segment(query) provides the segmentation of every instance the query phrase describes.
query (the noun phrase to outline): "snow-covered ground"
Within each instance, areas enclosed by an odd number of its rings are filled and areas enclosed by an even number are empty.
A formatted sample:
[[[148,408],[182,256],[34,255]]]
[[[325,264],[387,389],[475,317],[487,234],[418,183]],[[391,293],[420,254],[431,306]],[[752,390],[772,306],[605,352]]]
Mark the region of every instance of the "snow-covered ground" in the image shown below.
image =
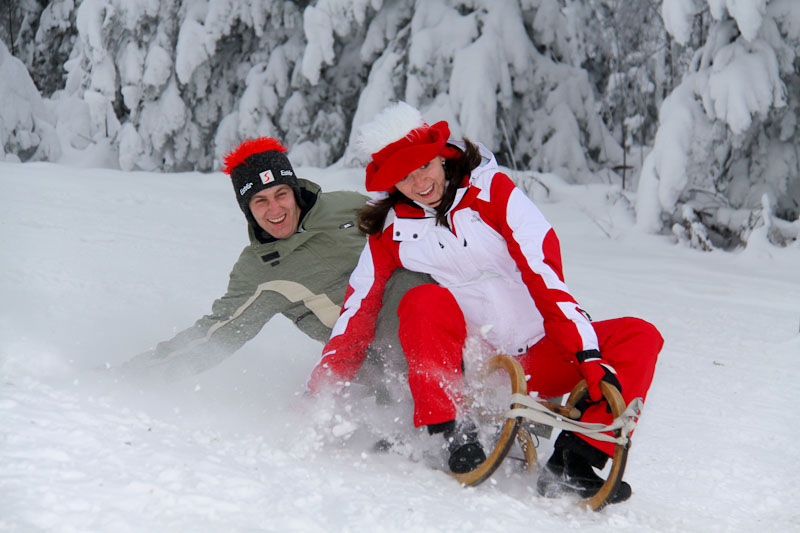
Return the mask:
[[[122,362],[194,322],[226,288],[228,272],[246,239],[245,226],[225,175],[127,173],[52,164],[0,164],[0,531],[115,531],[623,531],[796,531],[800,522],[800,454],[797,403],[800,351],[800,246],[777,250],[757,240],[746,251],[703,253],[674,244],[671,238],[638,234],[617,189],[606,186],[567,186],[550,177],[551,195],[534,195],[560,236],[569,288],[596,320],[632,314],[656,323],[666,341],[625,473],[635,492],[631,501],[594,513],[576,509],[572,500],[545,500],[534,494],[535,476],[506,468],[480,487],[464,488],[414,454],[369,454],[369,439],[345,438],[341,443],[325,430],[349,426],[347,411],[308,404],[299,394],[321,348],[278,318],[240,352],[205,374],[167,386],[123,381],[114,371]],[[305,169],[301,173],[329,189],[359,189],[361,171]],[[542,441],[539,461],[549,456],[550,441]],[[425,437],[409,436],[410,445],[424,446]]]

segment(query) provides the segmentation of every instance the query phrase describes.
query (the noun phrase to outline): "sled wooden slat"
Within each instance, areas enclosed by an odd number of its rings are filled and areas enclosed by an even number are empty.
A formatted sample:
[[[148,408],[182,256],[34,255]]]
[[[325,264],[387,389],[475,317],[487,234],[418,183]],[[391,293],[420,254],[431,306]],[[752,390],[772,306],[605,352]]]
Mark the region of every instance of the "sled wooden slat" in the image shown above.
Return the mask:
[[[605,482],[595,495],[580,502],[581,506],[597,511],[606,506],[611,495],[615,494],[621,482],[625,469],[630,443],[623,445],[619,444],[615,445],[610,472]],[[618,389],[611,384],[601,381],[600,385],[602,393],[610,408],[614,418],[619,417],[627,408]],[[580,399],[588,393],[588,389],[584,379],[575,386],[570,395],[566,407],[574,407]],[[621,430],[617,430],[613,433],[618,436]]]
[[[518,432],[522,419],[518,417],[513,419],[506,419],[496,445],[484,462],[473,471],[461,474],[450,473],[454,478],[464,485],[473,486],[480,484],[491,476],[498,468],[512,447]],[[483,373],[484,377],[497,370],[501,369],[507,372],[511,380],[511,387],[512,393],[527,394],[527,387],[524,372],[520,364],[516,360],[504,355],[496,355],[486,363]],[[516,403],[512,403],[511,408],[523,407]]]
[[[572,419],[579,419],[581,415],[580,411],[576,408],[572,407],[562,406],[559,404],[545,400],[537,400],[537,402],[545,407],[551,411],[564,417]]]
[[[536,449],[536,445],[534,440],[530,433],[522,426],[520,426],[517,435],[517,441],[524,455],[525,467],[527,471],[538,469],[538,455]]]

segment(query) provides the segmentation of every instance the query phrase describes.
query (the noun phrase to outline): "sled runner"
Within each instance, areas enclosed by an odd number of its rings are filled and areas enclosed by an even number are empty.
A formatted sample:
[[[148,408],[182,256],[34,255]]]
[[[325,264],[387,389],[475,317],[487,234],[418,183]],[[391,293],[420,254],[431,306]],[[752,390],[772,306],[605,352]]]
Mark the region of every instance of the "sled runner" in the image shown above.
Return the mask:
[[[583,434],[591,438],[615,443],[610,471],[605,482],[595,495],[580,502],[581,506],[599,511],[607,504],[610,497],[615,494],[623,476],[630,444],[629,436],[635,427],[642,405],[641,399],[637,398],[627,407],[617,387],[601,381],[601,390],[615,420],[608,425],[579,422],[581,412],[574,406],[589,392],[586,383],[583,379],[572,390],[565,406],[528,396],[524,371],[516,359],[503,355],[497,355],[487,362],[481,375],[481,379],[486,379],[488,375],[499,370],[504,370],[510,378],[512,395],[510,409],[506,412],[494,447],[480,466],[471,472],[451,475],[464,485],[475,486],[489,478],[499,467],[513,446],[515,439],[519,442],[527,469],[536,468],[537,458],[533,437],[525,428],[525,420]]]
[[[513,418],[506,418],[504,422],[494,448],[487,456],[486,460],[474,470],[462,474],[450,473],[461,483],[468,486],[478,485],[490,477],[497,469],[505,458],[512,447],[517,436],[522,422],[522,416]],[[511,392],[516,395],[525,395],[527,390],[524,372],[518,361],[506,356],[498,355],[487,362],[483,370],[484,377],[497,370],[502,369],[506,371],[511,380]],[[523,404],[511,403],[511,409],[522,408]],[[535,455],[535,447],[527,446],[533,450]]]

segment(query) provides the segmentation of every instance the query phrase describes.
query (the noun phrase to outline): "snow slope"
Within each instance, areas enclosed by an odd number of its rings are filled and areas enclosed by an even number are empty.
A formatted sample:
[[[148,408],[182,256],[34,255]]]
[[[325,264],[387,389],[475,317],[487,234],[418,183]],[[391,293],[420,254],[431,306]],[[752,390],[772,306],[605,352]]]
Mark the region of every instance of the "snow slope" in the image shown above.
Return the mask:
[[[595,320],[628,314],[655,322],[667,340],[626,470],[635,495],[629,502],[594,513],[577,510],[571,500],[545,500],[534,495],[535,476],[518,472],[510,465],[481,487],[465,488],[430,466],[431,443],[398,422],[409,438],[406,454],[369,454],[370,436],[353,429],[366,410],[378,418],[382,411],[361,400],[355,409],[308,402],[298,395],[321,347],[278,318],[240,352],[205,374],[166,386],[121,380],[114,371],[123,361],[193,323],[225,289],[228,273],[246,239],[244,220],[223,174],[149,174],[37,164],[0,164],[0,531],[103,531],[515,531],[797,531],[800,464],[796,395],[800,346],[800,246],[780,250],[757,243],[739,253],[702,253],[674,245],[669,238],[639,234],[618,190],[608,186],[568,186],[548,175],[549,197],[540,188],[534,197],[561,237],[567,283]],[[361,171],[306,169],[300,172],[327,189],[360,189]],[[542,441],[539,461],[549,456],[551,441]]]

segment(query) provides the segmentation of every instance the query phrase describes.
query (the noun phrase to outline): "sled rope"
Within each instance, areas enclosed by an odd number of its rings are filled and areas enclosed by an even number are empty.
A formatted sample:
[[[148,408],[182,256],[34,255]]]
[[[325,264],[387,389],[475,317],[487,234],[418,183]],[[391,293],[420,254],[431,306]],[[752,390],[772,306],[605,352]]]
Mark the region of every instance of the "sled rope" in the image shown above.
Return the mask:
[[[628,444],[629,436],[635,428],[643,407],[643,399],[635,398],[620,415],[608,425],[583,422],[568,419],[550,410],[535,399],[523,394],[515,393],[512,397],[512,402],[526,407],[515,407],[506,412],[505,417],[510,418],[523,417],[531,421],[586,435],[593,439],[623,445]],[[620,435],[616,437],[605,433],[620,430]]]

